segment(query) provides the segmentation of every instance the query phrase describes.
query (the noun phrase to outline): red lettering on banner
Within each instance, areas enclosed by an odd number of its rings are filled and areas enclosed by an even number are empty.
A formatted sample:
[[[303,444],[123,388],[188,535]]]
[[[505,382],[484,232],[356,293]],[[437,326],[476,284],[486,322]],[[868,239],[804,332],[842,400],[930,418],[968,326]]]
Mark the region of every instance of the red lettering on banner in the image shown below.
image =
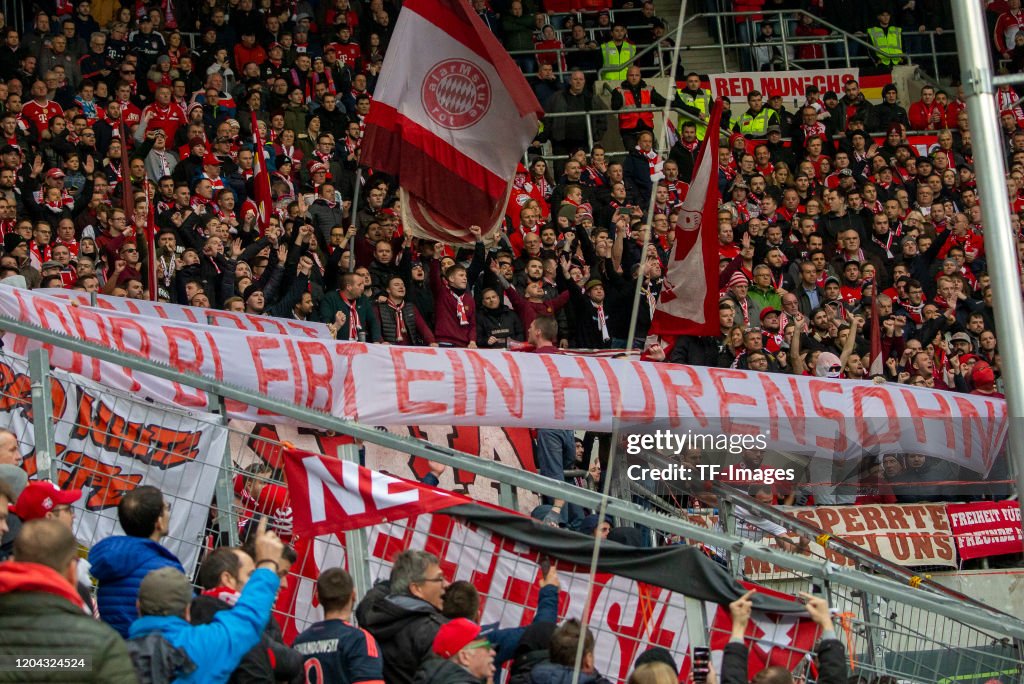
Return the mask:
[[[107,464],[77,451],[68,451],[63,454],[61,459],[66,469],[59,470],[58,483],[61,489],[86,489],[91,490],[90,496],[83,502],[87,509],[95,511],[116,507],[126,493],[140,485],[145,477],[141,475],[124,473],[121,467]]]
[[[954,555],[953,546],[949,538],[941,535],[933,538],[933,542],[935,551],[935,555],[945,560],[954,560]]]
[[[608,383],[613,415],[621,420],[631,421],[638,420],[649,420],[655,418],[656,405],[652,386],[642,364],[634,362],[628,363],[629,367],[635,371],[639,380],[644,400],[644,407],[640,410],[628,410],[624,408],[621,388],[617,375],[611,367],[608,359],[598,358],[596,360]]]
[[[523,417],[523,386],[520,368],[514,356],[508,352],[502,352],[501,356],[507,362],[508,377],[507,379],[487,357],[475,351],[467,351],[467,356],[476,381],[475,412],[476,416],[483,416],[487,414],[488,395],[488,376],[497,384],[500,396],[504,399],[505,408],[511,417],[519,419]]]
[[[279,349],[281,344],[278,338],[249,336],[247,340],[254,364],[258,390],[263,394],[270,395],[269,385],[273,382],[293,383],[292,375],[289,369],[275,368],[269,368],[264,364],[263,351],[271,351]],[[272,415],[272,413],[259,408],[258,415]],[[295,382],[296,388],[299,383]]]
[[[809,385],[812,397],[812,403],[815,414],[822,419],[830,419],[835,421],[837,426],[837,435],[835,439],[820,437],[816,438],[816,444],[819,448],[832,451],[833,455],[845,453],[848,447],[845,423],[846,418],[842,411],[825,406],[822,402],[822,395],[831,394],[843,395],[843,388],[837,383],[818,380],[810,380]]]
[[[882,528],[885,525],[880,512],[877,508],[871,507],[863,507],[863,515],[867,530],[871,531]]]
[[[907,406],[906,414],[913,422],[917,441],[922,444],[928,443],[927,426],[925,421],[929,419],[939,419],[945,429],[946,449],[955,449],[956,441],[951,418],[951,408],[944,397],[938,392],[927,394],[936,401],[937,405],[934,409],[922,407],[917,400],[924,394],[901,387],[900,392]]]
[[[0,411],[10,411],[20,409],[27,420],[32,421],[34,417],[31,400],[31,379],[26,375],[17,372],[9,365],[5,363],[0,363]],[[67,406],[67,397],[64,387],[56,378],[51,376],[50,381],[51,396],[54,416],[62,417]]]
[[[430,371],[409,369],[406,363],[406,355],[424,355],[437,358],[437,351],[432,348],[414,348],[390,347],[390,351],[394,365],[394,371],[398,408],[400,413],[444,414],[447,410],[447,403],[432,401],[413,401],[410,396],[410,385],[415,382],[430,382],[443,383],[445,374],[441,371]],[[427,393],[433,395],[433,391]]]
[[[328,411],[332,410],[334,398],[331,381],[334,372],[333,361],[326,346],[322,342],[295,340],[302,362],[302,366],[308,388],[307,407],[318,408]],[[318,391],[322,388],[327,395],[321,403],[317,401]],[[323,363],[323,371],[318,371],[314,362],[318,357]]]
[[[895,529],[904,530],[908,529],[907,522],[901,509],[894,507],[887,507],[883,509],[890,529]]]
[[[909,538],[912,546],[914,557],[918,559],[930,558],[935,554],[932,546],[931,539],[923,533],[910,533]]]
[[[104,347],[111,347],[110,340],[107,334],[108,319],[99,313],[88,308],[78,307],[67,307],[78,337],[84,340],[93,342]],[[91,372],[82,373],[90,377],[101,377],[99,360],[95,358],[90,358]],[[87,327],[85,323],[93,323],[94,327]],[[94,330],[96,334],[89,334]]]
[[[446,350],[446,354],[452,365],[454,380],[454,394],[453,415],[460,417],[465,416],[467,412],[466,408],[467,404],[467,383],[464,365],[458,352],[451,350]]]
[[[243,330],[247,329],[236,314],[232,312],[222,311],[210,309],[207,313],[208,324],[221,327],[219,321],[224,320],[230,321],[237,329]]]
[[[548,354],[540,354],[539,356],[547,371],[550,379],[554,402],[554,417],[560,421],[566,418],[566,390],[581,390],[586,392],[589,406],[589,420],[596,422],[601,419],[601,398],[594,375],[585,358],[579,357],[561,357],[567,359],[572,358],[582,373],[583,377],[567,377],[562,375],[553,357]]]
[[[853,389],[854,414],[859,446],[865,449],[875,446],[899,442],[901,435],[901,430],[896,409],[890,392],[885,388],[875,385],[857,385]],[[873,398],[879,400],[884,408],[887,429],[883,434],[875,421],[883,416],[875,416],[865,419],[865,412],[864,403],[867,398]]]
[[[953,396],[956,406],[959,410],[959,422],[963,436],[963,442],[961,446],[961,454],[969,461],[973,461],[976,455],[974,446],[975,430],[977,430],[978,441],[986,442],[985,433],[994,430],[995,426],[994,421],[989,420],[987,426],[983,417],[979,414],[975,404],[963,397]],[[994,418],[989,415],[989,419]]]
[[[719,94],[719,96],[725,95],[728,91],[728,85],[729,87],[728,79],[724,78],[715,78],[713,88],[715,92]]]
[[[909,541],[903,533],[890,533],[885,535],[888,541],[894,557],[898,560],[909,560],[911,552],[911,545]]]
[[[269,332],[277,334],[285,335],[289,333],[285,325],[273,317],[249,317],[249,321],[259,332],[268,332],[268,331],[265,326],[269,326],[271,329]]]
[[[145,328],[133,319],[126,317],[122,317],[117,324],[111,326],[111,332],[113,340],[113,346],[117,349],[145,358],[149,358],[151,345],[148,334]],[[124,371],[131,384],[129,391],[134,393],[140,391],[142,386],[135,377],[132,369],[125,367]],[[137,345],[130,345],[125,334],[129,330],[135,333]]]
[[[223,380],[223,365],[221,357],[219,353],[216,353],[217,347],[216,342],[210,331],[204,331],[204,336],[210,349],[215,350],[215,352],[212,356],[214,367],[213,371],[215,380]]]
[[[692,416],[701,427],[707,427],[708,421],[696,398],[703,396],[703,386],[697,372],[688,366],[655,364],[655,369],[666,396],[667,404],[667,415],[673,428],[678,426],[680,417],[688,414],[680,414],[678,400],[682,399],[690,409],[688,416]],[[676,383],[675,377],[680,374],[686,375],[690,381],[689,385]]]
[[[858,510],[855,506],[854,508],[844,508],[841,512],[841,516],[848,532],[863,532],[865,529],[859,518],[860,518]]]
[[[764,393],[766,406],[770,418],[769,429],[771,435],[781,435],[778,405],[786,415],[790,431],[796,442],[802,445],[806,443],[806,423],[807,419],[803,404],[803,396],[799,391],[796,378],[791,377],[784,380],[789,386],[788,396],[793,398],[792,404],[786,402],[787,393],[777,385],[775,380],[776,376],[766,373],[758,373]]]
[[[711,378],[713,384],[719,395],[719,414],[722,419],[722,429],[728,432],[738,434],[758,434],[762,431],[758,426],[739,424],[733,421],[730,410],[731,405],[744,406],[757,406],[757,400],[747,392],[738,393],[729,391],[725,388],[724,380],[729,379],[746,380],[747,374],[738,370],[709,368],[707,372]]]
[[[914,524],[915,528],[922,528],[925,524],[925,508],[919,505],[904,505],[903,510],[914,518]]]
[[[196,336],[188,329],[172,326],[162,326],[168,345],[168,364],[183,372],[190,372],[200,376],[204,375],[203,363],[204,357],[202,348]],[[200,391],[174,383],[175,395],[172,401],[182,406],[197,407],[206,407],[205,395]],[[191,360],[187,360],[181,356],[182,347],[179,342],[187,343],[192,348],[193,354]]]
[[[347,359],[343,385],[344,406],[343,411],[345,416],[353,420],[358,420],[359,416],[353,367],[355,356],[367,354],[368,348],[365,343],[355,342],[349,342],[343,343],[339,342],[335,346],[334,350],[336,354]]]
[[[290,365],[290,371],[293,375],[294,395],[293,402],[297,405],[303,405],[302,399],[304,382],[302,377],[297,373],[300,367],[293,340],[285,338],[283,345],[287,352]]]
[[[812,514],[816,513],[821,522],[819,526],[826,531],[833,531],[840,522],[840,515],[833,509],[826,509],[815,510]]]

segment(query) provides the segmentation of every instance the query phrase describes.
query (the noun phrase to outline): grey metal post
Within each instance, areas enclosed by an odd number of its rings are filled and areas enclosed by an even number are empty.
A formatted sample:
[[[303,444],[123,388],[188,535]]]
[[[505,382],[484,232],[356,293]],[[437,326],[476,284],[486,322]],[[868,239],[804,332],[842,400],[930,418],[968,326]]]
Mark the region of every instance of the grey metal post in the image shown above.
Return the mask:
[[[344,547],[349,571],[358,598],[363,598],[372,586],[369,572],[366,530],[362,528],[345,531]],[[358,447],[354,444],[346,444],[339,448],[340,457],[345,461],[359,464],[359,458]]]
[[[221,463],[215,488],[215,501],[217,508],[217,514],[218,526],[222,534],[226,532],[229,546],[235,547],[239,545],[238,527],[234,510],[234,467],[229,441],[225,445]],[[218,395],[215,399],[218,413],[225,428],[228,424],[228,415],[224,398]],[[215,398],[211,397],[211,401]]]
[[[592,114],[588,111],[585,118],[586,124],[588,143],[588,153],[593,146],[595,142],[593,133],[592,122]]]
[[[716,29],[719,40],[720,51],[720,55],[722,63],[722,72],[724,73],[728,72],[727,59],[725,46],[726,40],[722,28],[721,16],[717,14],[714,17],[716,25]],[[681,14],[680,21],[682,21],[683,17]],[[677,61],[676,56],[673,61]]]
[[[353,199],[349,219],[349,225],[355,225],[356,218],[359,207],[359,201],[363,176],[362,172],[362,168],[357,166],[356,177],[354,185]],[[349,251],[349,272],[354,272],[356,266],[355,261],[354,239],[346,243],[346,247]]]
[[[499,505],[510,510],[518,511],[518,489],[509,483],[503,481],[498,483],[499,487]]]
[[[736,536],[737,523],[733,503],[727,500],[719,500],[719,513],[721,522],[726,533],[731,536]],[[727,550],[729,569],[734,577],[739,578],[743,577],[744,562],[742,557],[737,549],[733,548]]]
[[[96,308],[98,300],[98,297],[96,292],[90,292],[90,305]]]
[[[1015,464],[1019,502],[1024,504],[1024,420],[1024,342],[1024,316],[1015,240],[1011,227],[1009,205],[1005,198],[1005,161],[1001,153],[1003,149],[988,44],[988,32],[982,6],[971,2],[953,2],[953,8],[966,101],[974,135],[975,165],[982,200],[985,226],[985,244],[992,284],[995,319],[1002,338],[1000,342],[1009,422],[1008,446],[1011,459]]]
[[[51,482],[56,483],[59,469],[59,462],[56,457],[54,434],[53,406],[49,378],[50,365],[47,351],[43,349],[31,350],[28,356],[34,432],[37,473],[45,474]]]

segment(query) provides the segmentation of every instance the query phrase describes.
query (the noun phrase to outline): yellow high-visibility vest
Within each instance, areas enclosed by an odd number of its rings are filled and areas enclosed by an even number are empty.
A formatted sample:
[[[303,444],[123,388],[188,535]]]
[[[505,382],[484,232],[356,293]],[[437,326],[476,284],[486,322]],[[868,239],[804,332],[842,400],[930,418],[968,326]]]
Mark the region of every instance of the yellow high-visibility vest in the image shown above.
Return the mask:
[[[878,50],[877,59],[880,64],[887,66],[901,64],[904,60],[904,53],[902,49],[902,29],[890,26],[887,31],[880,27],[870,27],[867,32],[873,46]]]
[[[756,115],[752,115],[749,111],[742,116],[739,121],[739,131],[744,135],[763,136],[767,135],[767,128],[769,124],[770,116],[775,112],[767,107],[763,107]]]
[[[614,41],[609,41],[601,45],[603,64],[603,69],[600,77],[605,80],[625,80],[629,68],[625,65],[637,54],[636,45],[624,40],[621,46],[616,46]]]
[[[708,114],[710,110],[712,97],[710,90],[704,89],[701,94],[696,96],[679,87],[676,92],[684,103],[699,110],[701,114]],[[696,122],[696,132],[698,140],[702,140],[706,137],[707,125],[701,122]],[[677,128],[681,131],[682,125],[691,120],[680,115]]]

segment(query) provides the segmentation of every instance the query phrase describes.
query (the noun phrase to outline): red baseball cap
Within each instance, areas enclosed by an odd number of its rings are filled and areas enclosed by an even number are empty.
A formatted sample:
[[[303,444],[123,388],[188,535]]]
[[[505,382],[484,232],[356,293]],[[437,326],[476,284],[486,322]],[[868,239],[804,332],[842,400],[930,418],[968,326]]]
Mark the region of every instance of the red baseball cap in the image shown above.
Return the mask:
[[[81,489],[62,490],[49,481],[31,481],[20,494],[15,504],[9,507],[10,512],[14,513],[24,521],[43,518],[56,507],[62,505],[69,505],[79,500],[83,494]]]
[[[441,626],[432,644],[432,652],[443,658],[450,658],[463,649],[477,641],[481,631],[481,627],[467,618],[456,618]],[[486,639],[480,641],[486,643]]]
[[[207,152],[203,158],[203,166],[220,166],[223,162],[210,152]]]
[[[65,173],[61,169],[57,168],[50,168],[46,173],[46,177],[53,179],[59,179],[65,177]]]

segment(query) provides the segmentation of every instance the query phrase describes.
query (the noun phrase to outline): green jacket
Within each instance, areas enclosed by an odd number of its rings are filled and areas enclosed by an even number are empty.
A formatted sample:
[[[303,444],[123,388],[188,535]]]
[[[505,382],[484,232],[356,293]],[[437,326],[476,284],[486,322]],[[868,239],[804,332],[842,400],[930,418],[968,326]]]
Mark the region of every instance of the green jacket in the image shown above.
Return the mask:
[[[28,563],[4,562],[0,571],[0,654],[6,659],[36,655],[48,657],[87,656],[91,659],[91,669],[38,670],[0,670],[0,682],[72,684],[137,684],[138,680],[125,643],[119,635],[105,623],[89,616],[66,596],[75,592],[56,572],[44,566]]]
[[[319,310],[321,322],[330,324],[334,322],[336,312],[343,311],[346,315],[346,323],[339,328],[338,339],[350,340],[350,326],[353,322],[349,307],[342,299],[338,290],[327,292],[321,301]],[[366,333],[366,342],[377,342],[381,341],[380,321],[369,298],[362,296],[355,302],[359,320],[359,328]]]
[[[752,284],[748,290],[748,296],[760,309],[769,308],[781,310],[782,306],[781,297],[774,288],[769,287],[762,290],[756,284]]]
[[[533,14],[528,14],[524,11],[523,15],[519,17],[514,16],[507,12],[502,18],[502,26],[505,37],[504,43],[506,48],[509,52],[534,50],[533,33],[535,29],[535,20]],[[513,55],[517,58],[526,57],[531,55]]]

